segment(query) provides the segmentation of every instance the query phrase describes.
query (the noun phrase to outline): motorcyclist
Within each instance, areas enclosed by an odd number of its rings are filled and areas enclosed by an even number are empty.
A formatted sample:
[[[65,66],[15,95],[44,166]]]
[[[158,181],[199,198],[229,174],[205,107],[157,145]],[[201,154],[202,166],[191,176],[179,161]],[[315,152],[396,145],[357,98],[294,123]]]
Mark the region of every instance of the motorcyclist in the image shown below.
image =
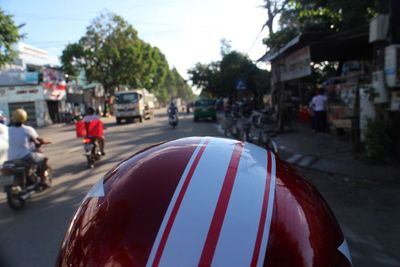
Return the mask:
[[[171,102],[169,106],[167,111],[170,117],[174,117],[172,116],[177,115],[178,111],[178,110],[175,104],[173,103],[175,102]]]
[[[39,152],[38,147],[43,144],[47,144],[51,143],[39,137],[39,136],[35,129],[30,126],[24,124],[27,120],[27,112],[23,109],[16,109],[12,114],[12,123],[9,128],[9,141],[8,160],[13,160],[20,159],[29,163],[34,164],[38,166],[38,175],[39,175],[41,184],[45,187],[49,187],[46,175],[45,176],[45,171],[50,168],[48,164],[48,158],[43,155],[43,153]]]
[[[176,118],[177,121],[178,119],[177,113],[178,115],[178,109],[174,103],[175,102],[171,102],[169,106],[167,111],[170,119]]]
[[[90,107],[89,107],[87,111],[87,114],[84,116],[83,121],[89,123],[92,121],[100,120],[100,118],[95,112],[94,108]],[[102,155],[103,155],[107,154],[104,152],[105,143],[104,136],[98,136],[94,138],[96,138],[99,145],[100,151]]]

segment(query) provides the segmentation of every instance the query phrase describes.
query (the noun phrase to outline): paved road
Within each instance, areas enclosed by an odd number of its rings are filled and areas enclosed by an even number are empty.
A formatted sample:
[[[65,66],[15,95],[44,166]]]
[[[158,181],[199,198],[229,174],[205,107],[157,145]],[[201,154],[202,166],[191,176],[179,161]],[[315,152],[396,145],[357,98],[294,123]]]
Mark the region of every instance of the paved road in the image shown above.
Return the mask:
[[[27,204],[25,210],[18,212],[11,211],[6,204],[4,194],[0,192],[0,266],[23,267],[27,266],[40,267],[53,266],[62,238],[74,212],[89,189],[101,176],[113,166],[142,148],[158,142],[188,136],[200,135],[221,136],[220,126],[210,122],[193,123],[192,116],[182,116],[178,128],[172,129],[167,125],[167,118],[159,112],[154,120],[137,123],[116,125],[114,119],[106,119],[106,157],[93,169],[87,168],[81,145],[81,139],[75,138],[73,126],[54,125],[39,130],[40,135],[54,142],[45,148],[45,153],[50,157],[55,176],[54,186],[45,192],[34,196]],[[392,188],[360,181],[352,182],[346,177],[326,174],[299,167],[301,172],[318,188],[333,210],[347,237],[355,266],[400,266],[397,253],[392,253],[399,244],[398,239],[395,235],[399,232],[398,187]],[[391,229],[382,229],[383,225]]]
[[[154,120],[120,125],[116,125],[114,119],[105,119],[106,150],[107,154],[94,169],[88,169],[83,154],[81,139],[75,138],[73,126],[54,125],[38,130],[39,134],[45,138],[50,140],[54,143],[44,148],[45,154],[49,156],[54,173],[53,187],[43,193],[35,195],[32,199],[28,201],[25,209],[20,212],[11,211],[5,201],[5,194],[0,192],[0,266],[14,266],[18,267],[35,266],[42,267],[53,266],[66,228],[79,204],[92,185],[107,171],[116,164],[141,149],[155,143],[187,136],[204,135],[216,136],[220,135],[215,124],[210,122],[201,122],[193,123],[192,116],[182,116],[178,128],[172,129],[167,123],[167,118],[162,113],[158,113]]]

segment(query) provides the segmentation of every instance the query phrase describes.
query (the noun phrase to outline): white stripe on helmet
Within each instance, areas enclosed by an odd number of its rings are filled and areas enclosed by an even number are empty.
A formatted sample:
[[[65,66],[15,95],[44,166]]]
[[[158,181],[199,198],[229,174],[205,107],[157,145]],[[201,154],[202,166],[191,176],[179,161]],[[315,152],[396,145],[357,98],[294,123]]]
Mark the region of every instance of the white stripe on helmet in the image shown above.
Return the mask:
[[[156,239],[154,243],[146,266],[152,266],[158,249],[160,244],[161,239],[163,235],[168,221],[171,215],[172,210],[176,203],[177,198],[179,194],[191,168],[196,157],[199,153],[206,140],[206,138],[204,138],[197,147],[193,153],[184,171],[175,191],[165,215],[162,223],[158,232]]]
[[[218,139],[211,139],[204,152],[194,173],[173,225],[160,261],[160,266],[197,266],[200,258],[217,203],[235,144],[231,140],[228,146],[226,142]]]
[[[230,140],[211,138],[202,155],[187,187],[177,211],[175,206],[191,168],[205,141],[198,146],[192,156],[183,174],[165,215],[148,260],[147,266],[197,266],[204,251],[206,240],[215,215],[216,209],[227,174],[232,170],[228,167],[231,162],[237,142]],[[255,254],[260,256],[255,257],[256,265],[262,265],[265,256],[271,221],[275,187],[275,159],[272,153],[251,144],[246,143],[243,150],[237,151],[239,159],[234,166],[237,170],[232,189],[230,193],[223,219],[216,245],[211,254],[212,265],[219,266],[249,266]],[[254,253],[257,236],[259,236],[258,253]],[[267,210],[263,212],[264,224],[260,226],[260,220],[263,208]],[[174,209],[176,213],[171,225],[171,215]],[[267,166],[269,154],[271,166]],[[272,170],[267,178],[267,169]],[[169,226],[170,232],[164,234]],[[164,247],[159,245],[164,242]]]
[[[272,213],[274,205],[275,188],[276,182],[276,166],[275,157],[273,153],[269,151],[269,155],[271,158],[271,178],[270,185],[268,202],[267,215],[265,222],[260,252],[259,254],[257,266],[263,266],[266,253],[269,236],[270,229],[272,218]]]
[[[267,151],[251,144],[246,143],[244,149],[246,153],[243,153],[240,161],[238,170],[228,209],[225,218],[212,264],[216,266],[250,266],[259,226],[264,193],[269,194],[270,188],[265,190],[267,175]]]

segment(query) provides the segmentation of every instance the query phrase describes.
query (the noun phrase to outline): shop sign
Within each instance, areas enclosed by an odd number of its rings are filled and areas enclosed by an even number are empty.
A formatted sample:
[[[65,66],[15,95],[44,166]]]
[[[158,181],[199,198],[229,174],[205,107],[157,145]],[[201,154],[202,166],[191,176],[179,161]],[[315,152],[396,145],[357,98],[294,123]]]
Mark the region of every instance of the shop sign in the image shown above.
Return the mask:
[[[66,96],[66,92],[65,90],[61,90],[56,89],[52,90],[45,90],[46,99],[55,101],[59,101],[65,98]]]
[[[7,96],[8,101],[12,102],[15,101],[30,101],[43,99],[43,90],[41,86],[16,86],[14,90],[9,90],[10,88],[9,87],[5,87],[1,88],[3,92],[0,92],[0,95],[4,95],[3,94]]]
[[[39,73],[37,72],[30,72],[22,71],[18,69],[6,69],[8,70],[4,70],[0,71],[0,85],[4,86],[15,85],[27,85],[38,84],[39,82]]]
[[[291,80],[311,75],[312,72],[310,62],[311,64],[310,50],[308,45],[290,54],[279,60],[273,61],[273,76],[272,78],[274,82],[285,81]]]

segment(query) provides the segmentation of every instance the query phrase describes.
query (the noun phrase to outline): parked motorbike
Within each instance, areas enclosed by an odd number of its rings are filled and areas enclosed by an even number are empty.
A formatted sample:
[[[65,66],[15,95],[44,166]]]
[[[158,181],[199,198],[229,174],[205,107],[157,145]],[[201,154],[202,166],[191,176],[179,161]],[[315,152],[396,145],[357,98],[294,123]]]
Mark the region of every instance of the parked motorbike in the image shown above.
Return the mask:
[[[17,159],[19,160],[12,160],[4,162],[4,163],[1,169],[0,180],[0,188],[2,187],[7,196],[7,201],[10,208],[16,210],[20,210],[24,208],[26,201],[36,193],[42,191],[51,185],[52,178],[52,174],[51,169],[46,169],[44,173],[46,177],[47,186],[41,184],[41,180],[38,171],[37,165],[29,163],[25,161]]]
[[[95,164],[96,161],[100,160],[102,155],[100,150],[99,145],[97,141],[97,138],[89,137],[85,137],[83,140],[83,145],[85,153],[85,154],[89,168],[94,168]]]
[[[225,113],[224,135],[225,136],[229,136],[229,135],[237,139],[239,132],[237,124],[238,119],[236,114],[232,111],[229,111]]]
[[[73,124],[78,121],[81,121],[83,119],[82,115],[75,115],[75,116],[73,115],[69,112],[65,112],[63,115],[63,119],[65,124]]]
[[[247,141],[254,143],[258,145],[266,148],[272,151],[273,153],[278,154],[278,147],[276,143],[272,138],[276,136],[276,132],[269,127],[273,122],[272,118],[268,112],[260,112],[254,110],[251,115],[249,122],[251,126],[245,129],[247,130],[246,135]]]
[[[169,114],[169,126],[170,124],[172,128],[175,128],[178,124],[178,120],[179,122],[177,114]]]

